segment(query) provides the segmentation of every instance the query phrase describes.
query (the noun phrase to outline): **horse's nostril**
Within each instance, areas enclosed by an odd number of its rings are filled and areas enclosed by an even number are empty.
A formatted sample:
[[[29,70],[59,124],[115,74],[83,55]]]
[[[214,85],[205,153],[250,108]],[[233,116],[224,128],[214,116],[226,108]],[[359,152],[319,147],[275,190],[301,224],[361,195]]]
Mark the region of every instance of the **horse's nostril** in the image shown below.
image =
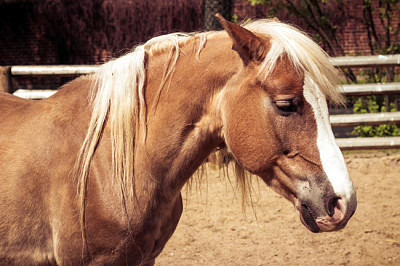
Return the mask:
[[[283,149],[283,153],[286,157],[290,152],[290,151],[285,149],[284,151]]]
[[[327,202],[326,210],[327,210],[329,216],[333,216],[335,212],[335,207],[339,206],[338,205],[337,203],[339,198],[340,197],[334,197],[330,198]]]

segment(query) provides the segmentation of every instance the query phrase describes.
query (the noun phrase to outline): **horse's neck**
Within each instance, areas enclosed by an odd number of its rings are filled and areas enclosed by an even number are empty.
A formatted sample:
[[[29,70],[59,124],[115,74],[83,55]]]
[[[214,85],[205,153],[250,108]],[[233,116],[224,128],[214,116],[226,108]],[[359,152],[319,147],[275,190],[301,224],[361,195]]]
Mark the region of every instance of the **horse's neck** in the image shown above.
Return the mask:
[[[164,192],[176,195],[187,180],[215,148],[223,143],[222,134],[222,124],[217,102],[218,93],[237,70],[233,67],[227,70],[233,63],[228,53],[231,51],[229,42],[221,43],[219,50],[226,52],[216,52],[211,39],[200,55],[200,61],[196,60],[195,54],[197,50],[193,48],[193,44],[188,44],[184,47],[171,79],[167,81],[158,99],[157,93],[165,65],[165,55],[149,59],[148,64],[146,94],[146,101],[148,109],[147,117],[147,134],[145,143],[136,142],[135,163],[135,178],[142,173],[146,173],[145,179],[151,178],[157,184],[162,184]]]

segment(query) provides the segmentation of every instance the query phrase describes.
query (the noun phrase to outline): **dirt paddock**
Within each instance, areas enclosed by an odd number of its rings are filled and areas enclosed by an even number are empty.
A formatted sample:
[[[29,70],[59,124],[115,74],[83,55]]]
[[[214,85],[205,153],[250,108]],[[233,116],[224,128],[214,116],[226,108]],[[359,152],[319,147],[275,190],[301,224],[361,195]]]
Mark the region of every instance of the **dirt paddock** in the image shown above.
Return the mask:
[[[254,208],[248,207],[242,212],[240,193],[235,191],[229,181],[219,179],[217,170],[209,170],[207,181],[203,182],[198,190],[195,181],[189,194],[183,189],[184,211],[176,231],[156,261],[156,265],[400,265],[400,152],[380,152],[356,153],[345,155],[349,171],[357,190],[358,206],[356,213],[345,228],[339,232],[316,234],[311,233],[301,224],[298,213],[290,203],[260,182],[253,182],[253,196]]]

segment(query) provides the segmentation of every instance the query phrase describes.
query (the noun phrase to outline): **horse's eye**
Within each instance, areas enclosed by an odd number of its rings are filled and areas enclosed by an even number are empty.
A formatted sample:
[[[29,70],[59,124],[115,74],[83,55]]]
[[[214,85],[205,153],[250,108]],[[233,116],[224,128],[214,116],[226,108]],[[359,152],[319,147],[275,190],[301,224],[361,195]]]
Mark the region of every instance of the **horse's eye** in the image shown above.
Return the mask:
[[[291,113],[296,112],[296,106],[293,100],[276,100],[278,101],[274,101],[274,103],[279,113],[280,114],[284,116],[289,116]]]

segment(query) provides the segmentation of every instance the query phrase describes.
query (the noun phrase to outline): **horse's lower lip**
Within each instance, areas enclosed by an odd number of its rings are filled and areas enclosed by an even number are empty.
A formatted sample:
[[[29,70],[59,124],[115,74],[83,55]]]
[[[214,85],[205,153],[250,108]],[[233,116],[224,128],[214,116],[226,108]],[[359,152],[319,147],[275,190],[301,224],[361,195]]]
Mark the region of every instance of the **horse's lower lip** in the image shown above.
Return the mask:
[[[300,212],[300,217],[302,222],[311,232],[316,233],[320,232],[320,229],[315,220],[315,219],[308,208],[307,207],[307,206],[302,204],[299,210]]]

